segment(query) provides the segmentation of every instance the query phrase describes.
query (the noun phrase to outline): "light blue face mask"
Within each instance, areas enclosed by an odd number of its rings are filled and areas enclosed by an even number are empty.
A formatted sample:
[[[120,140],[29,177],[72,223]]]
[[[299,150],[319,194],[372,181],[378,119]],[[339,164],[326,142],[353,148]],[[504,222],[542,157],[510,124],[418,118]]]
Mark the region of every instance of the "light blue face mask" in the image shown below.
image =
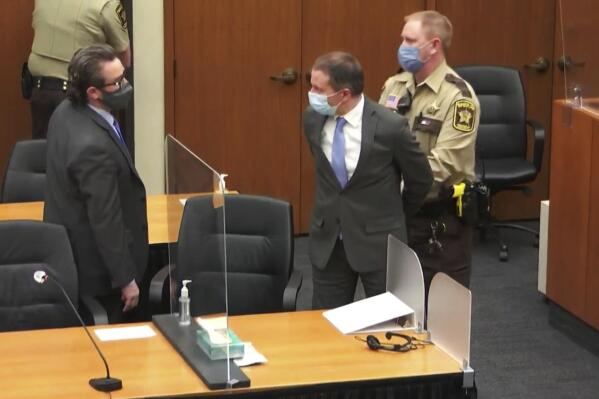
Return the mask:
[[[312,108],[318,113],[322,115],[331,116],[335,115],[337,110],[338,105],[332,107],[328,102],[328,98],[333,96],[339,93],[339,92],[334,93],[328,96],[324,94],[315,93],[309,90],[308,95],[309,102]]]
[[[401,45],[398,49],[397,55],[398,61],[402,68],[408,72],[415,73],[419,71],[424,65],[425,61],[421,61],[419,55],[420,49],[428,45],[431,42],[428,42],[423,45],[419,47],[413,46]]]

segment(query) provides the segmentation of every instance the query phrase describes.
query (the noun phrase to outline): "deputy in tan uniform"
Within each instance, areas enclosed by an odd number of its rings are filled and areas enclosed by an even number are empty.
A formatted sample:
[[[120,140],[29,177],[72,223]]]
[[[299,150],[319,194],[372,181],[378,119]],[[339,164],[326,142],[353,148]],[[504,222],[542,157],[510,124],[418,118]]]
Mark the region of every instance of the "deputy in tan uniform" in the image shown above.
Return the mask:
[[[423,11],[406,16],[402,35],[403,42],[398,50],[398,59],[403,71],[386,80],[379,102],[384,106],[406,116],[422,151],[427,155],[434,177],[434,183],[424,205],[418,213],[407,220],[410,246],[416,251],[422,264],[427,294],[430,283],[436,272],[444,272],[464,285],[469,287],[472,241],[472,227],[464,223],[458,215],[457,201],[453,197],[453,185],[467,181],[474,182],[475,146],[480,110],[478,99],[469,84],[462,79],[446,64],[445,53],[451,44],[452,26],[448,18],[435,11]]]
[[[45,138],[50,117],[55,108],[66,96],[68,74],[67,71],[68,65],[76,50],[94,44],[109,44],[114,48],[125,68],[130,66],[131,58],[126,15],[120,0],[36,0],[33,15],[32,25],[34,30],[34,37],[31,51],[28,61],[28,66],[33,78],[33,90],[31,96],[31,106],[33,130],[32,134],[33,138]]]

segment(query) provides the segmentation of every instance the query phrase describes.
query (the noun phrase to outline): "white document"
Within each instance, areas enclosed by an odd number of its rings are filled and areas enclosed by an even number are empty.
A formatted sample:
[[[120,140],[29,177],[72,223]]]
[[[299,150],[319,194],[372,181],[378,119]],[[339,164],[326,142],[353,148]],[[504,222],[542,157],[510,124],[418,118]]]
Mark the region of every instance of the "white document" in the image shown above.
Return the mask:
[[[122,327],[115,328],[111,328],[95,329],[94,332],[100,341],[108,341],[123,340],[134,339],[147,338],[152,337],[156,335],[155,331],[149,326],[144,326]]]
[[[400,317],[412,315],[415,311],[390,292],[381,294],[330,310],[324,312],[323,316],[337,328],[343,334],[383,331],[402,328],[396,321]]]
[[[179,201],[183,207],[184,206],[185,206],[187,199],[188,198],[183,198],[179,199]]]
[[[250,365],[266,363],[267,361],[266,357],[257,351],[249,341],[244,344],[244,354],[243,358],[234,360],[235,364],[239,367],[250,366]]]

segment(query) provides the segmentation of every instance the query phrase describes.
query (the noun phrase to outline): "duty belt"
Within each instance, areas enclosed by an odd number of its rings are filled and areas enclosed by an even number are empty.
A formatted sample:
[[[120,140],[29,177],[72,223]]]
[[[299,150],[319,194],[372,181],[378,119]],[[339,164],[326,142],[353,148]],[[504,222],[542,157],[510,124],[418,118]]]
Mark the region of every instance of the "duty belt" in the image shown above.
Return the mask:
[[[429,202],[424,203],[418,212],[416,216],[437,217],[444,215],[448,213],[455,214],[456,201],[453,198],[446,199]]]
[[[57,90],[66,91],[69,86],[69,81],[53,77],[34,77],[34,83],[35,87],[41,90]]]

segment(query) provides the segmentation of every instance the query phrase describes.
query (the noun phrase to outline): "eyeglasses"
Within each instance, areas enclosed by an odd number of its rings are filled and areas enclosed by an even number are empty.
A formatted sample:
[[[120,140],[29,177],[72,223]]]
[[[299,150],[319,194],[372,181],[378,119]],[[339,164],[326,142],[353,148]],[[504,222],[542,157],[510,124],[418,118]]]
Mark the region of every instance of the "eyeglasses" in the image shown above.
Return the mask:
[[[114,86],[118,89],[122,89],[121,88],[124,84],[125,80],[125,76],[123,75],[116,80],[116,81],[109,83],[104,84],[102,87],[105,87]]]

